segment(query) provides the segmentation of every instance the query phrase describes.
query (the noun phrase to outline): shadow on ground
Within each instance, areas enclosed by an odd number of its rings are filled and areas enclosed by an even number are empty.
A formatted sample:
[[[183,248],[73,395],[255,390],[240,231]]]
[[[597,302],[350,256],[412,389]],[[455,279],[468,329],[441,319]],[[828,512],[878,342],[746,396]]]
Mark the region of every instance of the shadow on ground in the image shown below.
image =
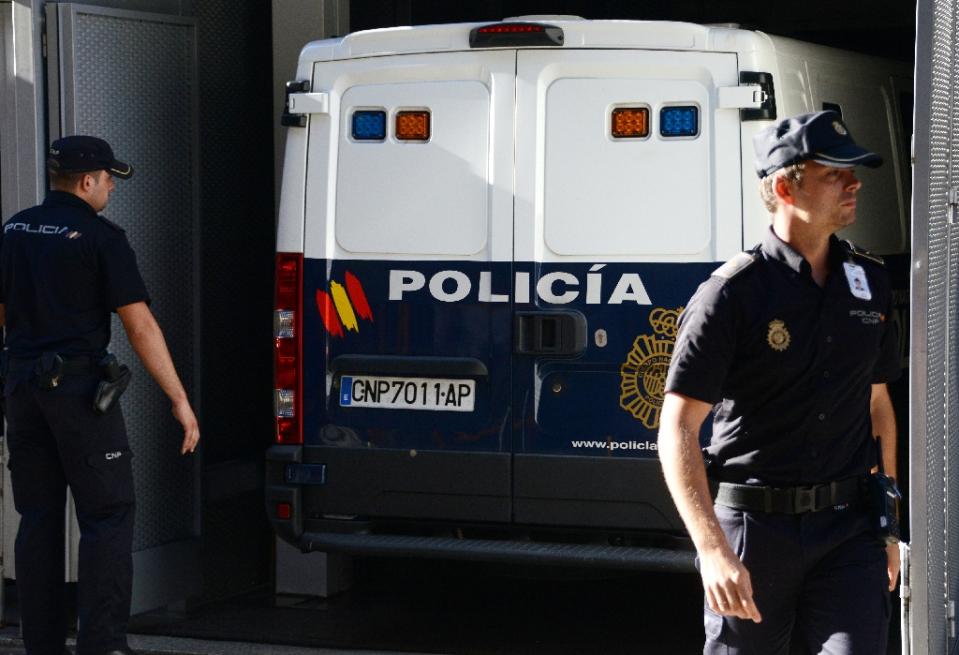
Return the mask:
[[[212,606],[183,617],[157,612],[134,618],[131,632],[333,648],[372,649],[477,655],[530,654],[687,655],[701,651],[703,635],[700,618],[701,588],[697,575],[551,570],[526,570],[468,563],[395,560],[359,560],[356,564],[354,589],[331,599],[255,596]]]
[[[480,655],[692,655],[702,652],[701,585],[695,574],[632,573],[518,568],[458,562],[373,559],[355,561],[354,588],[335,597],[276,596],[264,592],[183,612],[157,611],[132,618],[130,634],[336,649]],[[890,655],[899,653],[898,607],[894,605]],[[16,596],[8,593],[7,620],[16,623]],[[790,655],[808,655],[798,646]]]

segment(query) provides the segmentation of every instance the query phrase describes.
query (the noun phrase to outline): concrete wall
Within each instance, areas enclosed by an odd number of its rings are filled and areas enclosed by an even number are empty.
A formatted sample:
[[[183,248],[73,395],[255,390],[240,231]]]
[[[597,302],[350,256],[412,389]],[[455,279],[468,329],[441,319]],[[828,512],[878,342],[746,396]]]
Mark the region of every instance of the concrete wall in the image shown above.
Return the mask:
[[[0,149],[3,157],[2,204],[4,215],[35,204],[44,194],[44,180],[39,163],[45,150],[42,104],[44,100],[43,79],[43,61],[40,53],[42,0],[17,0],[13,2],[0,2],[0,10],[4,14],[3,27],[5,34],[2,79],[3,109],[0,113],[3,123],[0,127]]]

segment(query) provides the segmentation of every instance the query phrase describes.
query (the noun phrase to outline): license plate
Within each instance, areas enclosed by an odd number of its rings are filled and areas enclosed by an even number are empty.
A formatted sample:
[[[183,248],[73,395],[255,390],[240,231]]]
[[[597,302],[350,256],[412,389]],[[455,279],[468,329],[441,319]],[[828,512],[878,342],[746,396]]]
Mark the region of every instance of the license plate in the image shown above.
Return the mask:
[[[341,381],[339,403],[341,407],[423,410],[440,411],[473,412],[475,402],[475,380],[365,376],[342,376]]]

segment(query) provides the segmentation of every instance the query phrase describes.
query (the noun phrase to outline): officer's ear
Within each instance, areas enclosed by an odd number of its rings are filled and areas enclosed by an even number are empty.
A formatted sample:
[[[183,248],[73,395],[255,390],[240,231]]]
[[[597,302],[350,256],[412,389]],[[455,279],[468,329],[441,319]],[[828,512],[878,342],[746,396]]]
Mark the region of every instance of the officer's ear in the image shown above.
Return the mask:
[[[82,176],[80,182],[80,187],[82,191],[89,192],[97,186],[97,178],[98,172],[95,171],[91,172],[85,172]]]
[[[777,198],[785,205],[794,205],[796,200],[794,195],[796,182],[787,179],[785,175],[779,174],[775,178],[772,185],[773,191]]]

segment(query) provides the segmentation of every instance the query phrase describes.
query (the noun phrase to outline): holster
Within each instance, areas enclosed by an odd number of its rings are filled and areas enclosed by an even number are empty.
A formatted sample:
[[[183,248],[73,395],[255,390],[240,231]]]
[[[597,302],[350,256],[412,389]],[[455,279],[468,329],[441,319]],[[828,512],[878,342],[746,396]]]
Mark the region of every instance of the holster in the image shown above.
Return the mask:
[[[126,365],[120,364],[114,355],[108,354],[99,364],[102,378],[97,387],[94,398],[93,406],[96,413],[105,414],[117,403],[129,384],[133,374]]]

